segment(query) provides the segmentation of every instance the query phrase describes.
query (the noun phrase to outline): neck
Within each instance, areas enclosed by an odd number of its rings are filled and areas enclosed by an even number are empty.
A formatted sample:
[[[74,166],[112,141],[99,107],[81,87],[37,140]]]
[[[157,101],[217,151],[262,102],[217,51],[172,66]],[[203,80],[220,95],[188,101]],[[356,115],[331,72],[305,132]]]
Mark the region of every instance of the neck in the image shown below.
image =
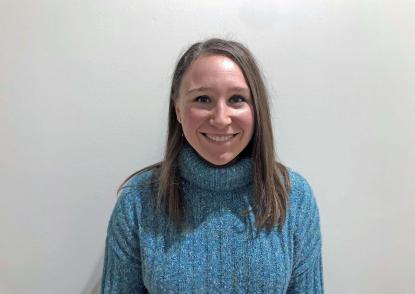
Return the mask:
[[[185,180],[201,188],[216,191],[228,191],[237,189],[252,184],[252,160],[248,157],[239,156],[225,165],[214,165],[203,159],[190,145],[185,144],[182,149],[179,158],[179,175]]]

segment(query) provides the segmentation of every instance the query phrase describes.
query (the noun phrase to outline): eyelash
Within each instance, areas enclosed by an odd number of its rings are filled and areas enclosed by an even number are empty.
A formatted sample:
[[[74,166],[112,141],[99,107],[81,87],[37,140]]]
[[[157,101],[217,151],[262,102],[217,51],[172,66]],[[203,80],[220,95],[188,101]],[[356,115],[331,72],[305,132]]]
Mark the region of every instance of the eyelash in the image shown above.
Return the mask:
[[[246,100],[243,96],[239,95],[234,95],[228,100],[235,100],[237,97],[237,101],[234,101],[234,103],[239,103],[246,102]]]
[[[240,103],[248,101],[243,96],[239,95],[234,95],[230,97],[229,100],[232,103]],[[195,102],[203,103],[207,103],[211,101],[210,97],[205,95],[200,95],[202,96],[198,96],[195,98]],[[237,101],[234,100],[237,98]]]
[[[202,95],[195,98],[196,103],[197,102],[203,103],[207,103],[206,99],[207,100],[211,101],[209,100],[211,100],[209,97],[205,95]],[[203,99],[204,101],[201,100]]]

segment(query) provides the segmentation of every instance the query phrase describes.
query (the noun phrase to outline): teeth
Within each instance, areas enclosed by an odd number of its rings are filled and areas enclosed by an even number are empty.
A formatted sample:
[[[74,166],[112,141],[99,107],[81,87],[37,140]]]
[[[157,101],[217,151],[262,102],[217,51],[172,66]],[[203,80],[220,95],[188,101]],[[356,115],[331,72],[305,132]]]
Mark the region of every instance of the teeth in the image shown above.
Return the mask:
[[[212,140],[218,142],[222,142],[230,140],[233,136],[233,135],[222,136],[218,136],[210,135],[206,134],[207,137]]]

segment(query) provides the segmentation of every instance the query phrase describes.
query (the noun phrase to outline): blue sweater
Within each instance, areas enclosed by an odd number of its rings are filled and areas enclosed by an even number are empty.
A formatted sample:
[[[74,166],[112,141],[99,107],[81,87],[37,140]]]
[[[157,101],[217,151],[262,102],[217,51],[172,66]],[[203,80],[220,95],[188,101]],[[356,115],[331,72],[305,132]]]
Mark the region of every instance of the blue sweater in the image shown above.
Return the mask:
[[[286,224],[280,229],[275,228],[269,232],[255,230],[255,216],[251,211],[247,217],[240,216],[242,212],[252,208],[253,200],[252,161],[248,158],[243,158],[231,165],[219,168],[210,165],[198,156],[191,147],[184,147],[179,158],[179,171],[186,210],[186,230],[181,233],[175,233],[166,229],[166,218],[153,214],[153,191],[147,183],[151,178],[151,171],[139,173],[128,181],[119,197],[110,219],[107,234],[105,259],[101,293],[143,293],[146,289],[151,293],[323,293],[322,263],[321,254],[321,239],[318,208],[311,189],[306,180],[297,173],[289,171],[292,188],[289,198]]]

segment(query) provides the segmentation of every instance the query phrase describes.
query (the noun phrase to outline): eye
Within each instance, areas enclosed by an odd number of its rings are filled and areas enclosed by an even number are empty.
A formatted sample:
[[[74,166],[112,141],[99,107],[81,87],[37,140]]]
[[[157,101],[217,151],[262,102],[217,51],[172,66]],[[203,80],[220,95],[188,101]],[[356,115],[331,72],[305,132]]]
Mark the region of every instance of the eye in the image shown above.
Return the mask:
[[[200,103],[209,103],[211,100],[208,96],[204,95],[202,95],[197,97],[193,100]]]
[[[232,103],[241,103],[246,101],[246,100],[243,96],[239,95],[232,95],[234,96],[230,97],[229,101]]]

